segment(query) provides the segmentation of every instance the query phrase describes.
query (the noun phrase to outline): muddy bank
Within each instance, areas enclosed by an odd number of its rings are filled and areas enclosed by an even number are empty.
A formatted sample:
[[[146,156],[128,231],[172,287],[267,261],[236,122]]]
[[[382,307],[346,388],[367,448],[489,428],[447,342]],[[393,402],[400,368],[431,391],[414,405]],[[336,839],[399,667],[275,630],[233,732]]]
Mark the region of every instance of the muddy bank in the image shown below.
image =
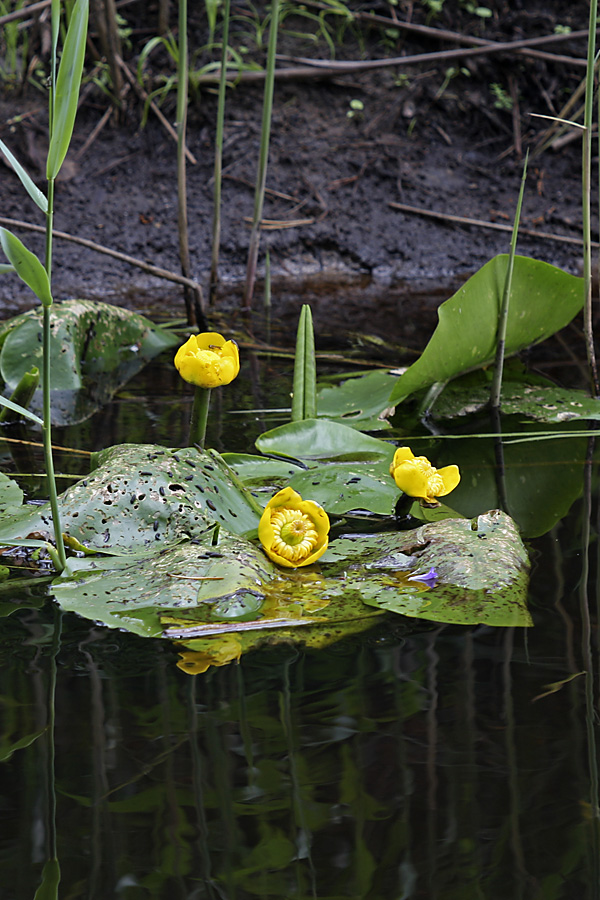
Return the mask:
[[[490,58],[465,62],[465,72],[444,83],[448,71],[442,66],[398,68],[276,85],[273,125],[261,260],[269,247],[274,283],[273,308],[282,295],[304,298],[323,279],[329,284],[338,279],[356,291],[370,286],[370,315],[355,324],[380,332],[386,316],[411,314],[396,302],[385,308],[382,298],[415,285],[418,295],[432,294],[425,306],[434,307],[464,278],[492,256],[508,249],[509,234],[400,211],[389,204],[399,203],[440,213],[511,224],[523,165],[516,143],[533,147],[548,124],[530,117],[529,112],[548,113],[581,80],[581,68],[534,58]],[[87,149],[83,148],[105,109],[96,102],[86,104],[79,114],[67,176],[57,187],[55,228],[89,239],[174,271],[178,271],[175,145],[155,119],[140,129],[140,109],[132,103],[122,123],[107,125]],[[258,155],[262,86],[242,84],[229,91],[225,133],[221,274],[226,287],[243,280]],[[179,314],[182,308],[179,289],[128,265],[61,240],[55,248],[54,289],[56,297],[87,297]],[[580,235],[580,140],[533,158],[523,210],[523,228],[576,238]],[[206,89],[191,109],[187,144],[198,162],[188,165],[189,226],[193,276],[205,286],[210,265],[215,96]],[[40,178],[44,109],[37,94],[18,101],[4,97],[0,103],[0,136]],[[576,245],[522,235],[518,251],[578,272],[582,253]],[[0,166],[1,215],[40,223],[40,215],[6,166]],[[32,294],[15,277],[2,277],[1,314],[3,318],[32,305]],[[515,75],[518,118],[509,110],[495,108],[491,83],[509,85]],[[561,55],[585,56],[585,40],[559,45]],[[403,38],[402,53],[431,49],[429,42]],[[42,253],[42,237],[14,229],[34,251]],[[575,28],[585,21],[585,4],[574,4],[569,14]],[[352,329],[356,313],[345,315],[343,290],[337,302],[340,320]],[[532,21],[528,31],[544,33],[550,23]],[[351,99],[364,104],[361,113],[348,117]],[[222,303],[235,306],[238,298],[224,290]],[[374,40],[368,53],[381,56],[384,49]],[[515,21],[505,39],[514,39]],[[29,113],[17,124],[16,113]]]

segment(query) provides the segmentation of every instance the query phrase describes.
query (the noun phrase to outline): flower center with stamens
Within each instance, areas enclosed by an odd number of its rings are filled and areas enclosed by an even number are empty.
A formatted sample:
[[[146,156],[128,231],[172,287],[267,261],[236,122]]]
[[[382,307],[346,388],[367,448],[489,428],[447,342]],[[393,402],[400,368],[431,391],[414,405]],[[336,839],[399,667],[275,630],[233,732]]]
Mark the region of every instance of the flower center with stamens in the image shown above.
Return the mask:
[[[271,514],[271,524],[274,534],[272,547],[275,552],[292,563],[309,556],[318,544],[318,534],[311,519],[305,514],[293,509],[281,508]]]
[[[436,497],[440,495],[445,489],[443,478],[436,471],[435,474],[430,475],[428,478],[427,487],[429,495]]]
[[[429,461],[426,457],[415,457],[414,459],[409,461],[412,464],[423,474],[428,477],[432,475],[436,471]]]

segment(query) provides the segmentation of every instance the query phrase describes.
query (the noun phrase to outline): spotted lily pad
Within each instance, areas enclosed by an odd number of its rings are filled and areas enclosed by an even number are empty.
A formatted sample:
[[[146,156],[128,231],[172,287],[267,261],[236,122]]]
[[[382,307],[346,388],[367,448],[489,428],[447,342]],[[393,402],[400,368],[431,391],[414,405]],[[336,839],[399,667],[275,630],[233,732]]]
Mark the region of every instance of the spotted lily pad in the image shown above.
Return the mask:
[[[501,408],[504,415],[518,414],[537,421],[549,424],[561,423],[577,420],[600,420],[600,400],[591,397],[583,391],[519,382],[509,382],[504,382],[501,397]],[[436,402],[433,411],[434,418],[455,418],[478,412],[489,404],[489,388],[481,387],[454,387],[450,384]]]
[[[423,526],[412,532],[405,532],[401,546],[412,554],[412,561],[420,572],[437,571],[437,583],[432,589],[423,591],[418,584],[408,584],[402,576],[402,568],[392,555],[368,562],[362,569],[349,566],[345,579],[347,587],[354,586],[366,604],[406,615],[441,622],[460,624],[483,623],[496,626],[527,626],[532,624],[526,605],[529,563],[527,553],[512,519],[501,511],[495,510],[470,520],[450,519]],[[378,535],[373,540],[382,549],[387,545],[396,555],[399,550],[398,541],[388,535]]]
[[[202,536],[213,530],[216,524],[226,526],[230,531],[241,534],[256,528],[259,516],[244,490],[235,484],[230,471],[217,454],[210,451],[202,453],[192,447],[176,451],[161,446],[125,444],[103,451],[98,457],[99,466],[90,475],[66,490],[59,498],[62,531],[92,549],[126,552],[154,545]],[[0,542],[25,537],[32,532],[53,533],[49,503],[39,507],[24,507],[20,513],[0,521]]]

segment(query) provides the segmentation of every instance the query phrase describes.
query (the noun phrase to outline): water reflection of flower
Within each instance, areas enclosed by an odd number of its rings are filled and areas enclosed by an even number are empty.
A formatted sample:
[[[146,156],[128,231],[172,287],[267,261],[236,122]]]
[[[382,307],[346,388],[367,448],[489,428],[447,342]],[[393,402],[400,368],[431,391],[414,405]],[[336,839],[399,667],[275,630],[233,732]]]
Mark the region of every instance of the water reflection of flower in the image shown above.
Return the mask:
[[[304,500],[298,493],[288,486],[276,494],[268,503],[259,522],[258,535],[265,551],[271,560],[280,565],[294,568],[311,564],[321,557],[328,545],[329,519],[325,510],[312,500]]]
[[[460,474],[458,466],[452,465],[439,469],[434,468],[425,456],[416,457],[408,447],[401,447],[396,450],[390,469],[390,473],[394,478],[397,486],[401,491],[409,496],[420,499],[430,504],[437,504],[437,498],[448,494],[455,489],[460,481]]]
[[[178,350],[175,357],[175,365],[183,379],[199,387],[210,389],[223,385],[227,385],[235,379],[240,370],[239,355],[237,344],[231,340],[226,341],[224,337],[217,333],[207,332],[192,336]]]
[[[202,650],[184,649],[179,651],[180,659],[177,663],[177,667],[189,674],[201,674],[207,671],[210,666],[220,667],[239,660],[242,652],[242,646],[239,636],[235,634],[228,634],[204,640]]]

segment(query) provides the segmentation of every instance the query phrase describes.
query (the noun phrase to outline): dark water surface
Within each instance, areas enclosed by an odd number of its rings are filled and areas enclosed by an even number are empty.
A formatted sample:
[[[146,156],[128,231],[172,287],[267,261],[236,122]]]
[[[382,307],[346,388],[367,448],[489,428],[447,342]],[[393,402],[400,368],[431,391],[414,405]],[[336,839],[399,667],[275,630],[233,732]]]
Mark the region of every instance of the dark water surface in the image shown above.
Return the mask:
[[[56,855],[61,868],[58,890],[51,889],[52,864],[47,866],[44,898],[246,900],[251,898],[403,900],[432,897],[441,900],[563,900],[599,898],[597,715],[598,678],[596,522],[589,539],[590,497],[576,501],[567,518],[532,543],[531,609],[536,627],[526,630],[439,626],[398,618],[318,652],[288,647],[254,650],[237,663],[193,676],[177,668],[178,654],[170,644],[113,631],[57,610],[33,589],[17,612],[8,594],[0,598],[0,700],[2,707],[0,785],[0,900],[30,900],[42,883],[45,863]],[[127,439],[176,445],[185,439],[188,391],[165,362],[153,367],[89,422],[55,435],[57,443],[94,449]],[[216,408],[208,441],[219,449],[251,450],[253,437],[278,419],[258,412],[236,417],[229,409],[286,405],[290,369],[265,370],[263,361],[258,376],[237,381]],[[65,455],[60,466],[76,473],[84,458]]]

